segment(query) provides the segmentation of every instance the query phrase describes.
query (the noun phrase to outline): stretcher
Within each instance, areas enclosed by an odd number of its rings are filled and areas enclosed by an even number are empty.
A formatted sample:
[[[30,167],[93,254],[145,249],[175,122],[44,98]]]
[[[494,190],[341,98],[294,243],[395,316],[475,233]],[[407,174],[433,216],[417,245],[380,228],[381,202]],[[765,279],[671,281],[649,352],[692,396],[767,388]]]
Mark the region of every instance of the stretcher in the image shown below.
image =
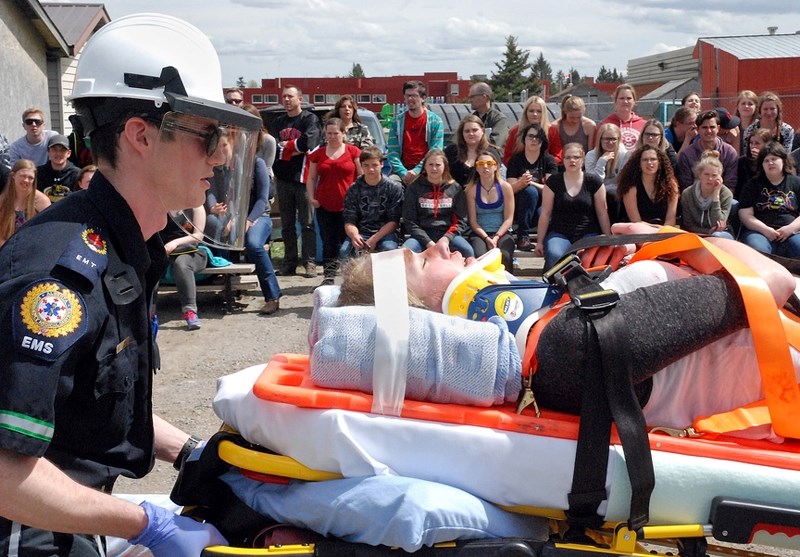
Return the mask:
[[[539,417],[527,410],[518,416],[511,406],[483,408],[406,401],[400,418],[370,414],[371,396],[364,393],[315,388],[310,382],[307,356],[284,354],[275,356],[265,368],[257,366],[221,380],[214,408],[223,421],[239,431],[249,444],[222,443],[219,447],[220,458],[229,464],[254,473],[322,481],[342,475],[397,474],[450,483],[515,512],[551,519],[554,532],[564,531],[564,513],[578,423],[574,417],[546,411]],[[595,553],[614,555],[648,555],[650,544],[676,544],[681,556],[698,557],[709,552],[708,539],[736,545],[756,543],[765,546],[768,553],[778,548],[800,549],[800,444],[791,439],[780,445],[764,441],[745,441],[721,437],[712,440],[674,437],[662,432],[651,432],[649,436],[656,474],[656,486],[651,503],[650,524],[637,531],[628,530],[625,523],[629,489],[623,454],[615,439],[611,447],[607,478],[608,500],[601,509],[607,522],[581,543],[565,542],[556,535],[547,540],[505,539],[454,542],[421,549],[415,555],[504,555],[561,556]],[[402,550],[325,540],[256,549],[209,547],[203,555],[404,555]],[[350,436],[347,441],[360,456],[346,455],[331,443],[345,428]],[[386,438],[386,431],[395,431],[383,450],[368,440]],[[403,459],[404,452],[412,446],[414,459]],[[370,435],[358,434],[364,422]]]

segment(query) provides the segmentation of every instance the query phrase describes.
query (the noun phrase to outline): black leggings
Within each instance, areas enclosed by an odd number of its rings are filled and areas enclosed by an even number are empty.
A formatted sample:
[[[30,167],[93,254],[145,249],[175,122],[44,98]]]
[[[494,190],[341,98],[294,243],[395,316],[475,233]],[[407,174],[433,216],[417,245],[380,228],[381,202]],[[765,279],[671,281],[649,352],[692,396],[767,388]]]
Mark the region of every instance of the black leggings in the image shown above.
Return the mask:
[[[622,296],[614,311],[623,313],[625,325],[619,331],[621,349],[626,351],[625,357],[631,362],[632,379],[641,403],[645,403],[652,387],[652,376],[666,366],[714,341],[748,326],[742,299],[735,281],[722,272],[677,280],[638,289]],[[587,317],[583,311],[574,307],[568,307],[561,311],[543,330],[536,351],[538,366],[533,382],[533,390],[539,404],[544,407],[574,414],[580,414],[581,377],[585,370],[595,368],[601,364],[597,350],[589,350]]]

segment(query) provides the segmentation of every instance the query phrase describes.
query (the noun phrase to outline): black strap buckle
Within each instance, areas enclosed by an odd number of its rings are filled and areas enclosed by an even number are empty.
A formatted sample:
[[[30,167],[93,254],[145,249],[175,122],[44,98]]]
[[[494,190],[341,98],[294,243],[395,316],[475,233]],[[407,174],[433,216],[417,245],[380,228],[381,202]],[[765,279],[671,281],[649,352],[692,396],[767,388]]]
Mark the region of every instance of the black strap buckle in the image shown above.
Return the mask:
[[[580,261],[579,257],[575,254],[571,254],[562,258],[552,267],[543,273],[542,277],[544,281],[552,285],[565,289],[570,280],[579,275],[585,275],[587,274]]]
[[[616,306],[620,298],[616,291],[609,289],[603,289],[603,290],[588,292],[571,296],[571,298],[576,307],[588,311],[604,310]]]

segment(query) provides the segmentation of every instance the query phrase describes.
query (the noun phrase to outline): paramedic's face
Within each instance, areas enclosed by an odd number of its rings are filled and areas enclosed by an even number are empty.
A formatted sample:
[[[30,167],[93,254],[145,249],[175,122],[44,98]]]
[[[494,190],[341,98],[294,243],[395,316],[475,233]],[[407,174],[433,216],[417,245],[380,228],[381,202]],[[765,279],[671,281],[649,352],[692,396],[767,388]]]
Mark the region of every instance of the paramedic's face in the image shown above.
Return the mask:
[[[458,252],[450,252],[448,247],[438,243],[419,254],[406,249],[404,254],[408,287],[425,303],[427,307],[435,311],[441,311],[442,301],[444,293],[450,283],[465,267],[467,260]],[[474,259],[470,258],[469,263]]]

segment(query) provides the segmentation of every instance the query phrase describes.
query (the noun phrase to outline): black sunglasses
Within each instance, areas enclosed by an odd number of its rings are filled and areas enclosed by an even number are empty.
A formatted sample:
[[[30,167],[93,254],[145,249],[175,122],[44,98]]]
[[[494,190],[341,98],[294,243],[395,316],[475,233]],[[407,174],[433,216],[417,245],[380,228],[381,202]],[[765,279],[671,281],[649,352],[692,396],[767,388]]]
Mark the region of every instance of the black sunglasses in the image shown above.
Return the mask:
[[[226,97],[225,102],[228,104],[238,105],[243,103],[243,99],[239,99],[227,98]]]
[[[28,125],[32,125],[41,126],[44,122],[42,119],[28,118],[24,120],[24,124]]]
[[[146,117],[146,119],[160,126],[165,131],[177,131],[198,137],[204,140],[205,146],[205,152],[207,157],[213,156],[218,147],[223,131],[221,126],[209,125],[206,131],[204,132],[182,125],[170,119],[159,120],[151,117]]]

